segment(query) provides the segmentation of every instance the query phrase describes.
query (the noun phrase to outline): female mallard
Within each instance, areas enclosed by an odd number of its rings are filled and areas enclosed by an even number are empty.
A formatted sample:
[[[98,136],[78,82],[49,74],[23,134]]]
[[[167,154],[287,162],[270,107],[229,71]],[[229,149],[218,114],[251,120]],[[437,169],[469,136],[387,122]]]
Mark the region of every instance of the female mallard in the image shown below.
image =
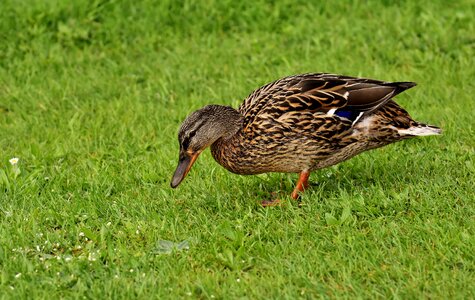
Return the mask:
[[[416,85],[412,82],[388,82],[322,73],[313,73],[286,77],[265,85],[251,93],[237,111],[229,106],[208,105],[190,114],[181,126],[178,136],[180,146],[179,161],[170,186],[174,188],[180,184],[201,152],[210,145],[214,160],[230,171],[239,174],[257,174],[267,172],[290,172],[301,174],[291,197],[297,200],[300,192],[307,188],[310,172],[342,162],[364,151],[380,147],[406,138],[440,134],[441,130],[437,127],[414,121],[407,112],[391,99],[398,94]],[[264,202],[263,205],[271,205],[277,202]]]

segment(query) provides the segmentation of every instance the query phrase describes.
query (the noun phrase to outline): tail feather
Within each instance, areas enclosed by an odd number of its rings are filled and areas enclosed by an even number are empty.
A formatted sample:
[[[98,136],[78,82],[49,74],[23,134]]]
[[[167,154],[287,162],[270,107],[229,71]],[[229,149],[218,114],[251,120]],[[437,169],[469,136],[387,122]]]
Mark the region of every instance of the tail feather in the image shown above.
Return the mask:
[[[417,126],[413,126],[408,128],[409,129],[399,129],[398,132],[399,134],[409,136],[423,136],[438,135],[442,133],[442,130],[438,127],[419,123]]]

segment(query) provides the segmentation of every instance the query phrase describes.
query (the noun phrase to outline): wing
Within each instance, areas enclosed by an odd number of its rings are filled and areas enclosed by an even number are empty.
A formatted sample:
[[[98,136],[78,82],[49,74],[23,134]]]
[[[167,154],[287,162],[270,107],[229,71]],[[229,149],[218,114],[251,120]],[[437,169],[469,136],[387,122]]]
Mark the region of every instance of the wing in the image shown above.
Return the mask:
[[[411,82],[385,82],[371,79],[359,78],[323,73],[313,73],[286,77],[268,84],[256,90],[247,97],[239,109],[240,113],[244,116],[244,126],[247,127],[257,121],[271,118],[275,119],[285,114],[298,111],[315,113],[320,112],[330,115],[335,115],[350,120],[354,123],[364,114],[373,111],[396,95],[416,84]]]

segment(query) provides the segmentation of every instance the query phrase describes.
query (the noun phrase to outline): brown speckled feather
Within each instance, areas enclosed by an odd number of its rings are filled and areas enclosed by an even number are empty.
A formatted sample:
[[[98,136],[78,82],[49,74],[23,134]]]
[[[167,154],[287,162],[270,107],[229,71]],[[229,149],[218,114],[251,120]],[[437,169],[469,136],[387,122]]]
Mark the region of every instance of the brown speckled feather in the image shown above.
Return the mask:
[[[312,73],[299,75],[289,76],[265,85],[252,93],[248,96],[240,107],[239,112],[244,116],[245,120],[244,125],[251,125],[261,115],[275,117],[290,111],[299,111],[326,112],[333,108],[340,108],[344,107],[361,111],[370,111],[404,90],[415,85],[414,83],[390,83],[369,79],[359,78],[323,73]]]

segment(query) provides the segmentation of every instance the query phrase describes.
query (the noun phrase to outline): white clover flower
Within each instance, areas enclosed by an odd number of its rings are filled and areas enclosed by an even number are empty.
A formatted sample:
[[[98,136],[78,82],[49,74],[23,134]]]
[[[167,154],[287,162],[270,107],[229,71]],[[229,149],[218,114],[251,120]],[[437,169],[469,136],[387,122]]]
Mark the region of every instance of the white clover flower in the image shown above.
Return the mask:
[[[13,157],[15,158],[11,158],[9,161],[13,167],[14,166],[17,165],[18,161],[19,163],[19,158]]]
[[[88,258],[89,261],[96,261],[96,258],[94,254],[93,253],[89,253]]]

